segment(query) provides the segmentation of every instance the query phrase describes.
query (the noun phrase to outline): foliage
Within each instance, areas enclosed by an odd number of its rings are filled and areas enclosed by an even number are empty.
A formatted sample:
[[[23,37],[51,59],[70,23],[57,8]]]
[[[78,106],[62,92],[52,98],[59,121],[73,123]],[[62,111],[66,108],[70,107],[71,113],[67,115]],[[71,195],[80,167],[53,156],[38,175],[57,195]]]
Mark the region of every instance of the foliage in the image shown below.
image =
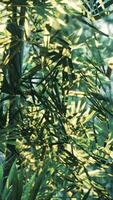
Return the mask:
[[[111,67],[108,67],[109,59],[112,55],[112,37],[98,29],[92,15],[86,9],[81,1],[58,1],[37,1],[33,0],[20,5],[18,1],[14,1],[15,5],[9,1],[2,1],[6,11],[2,12],[7,15],[7,20],[11,19],[12,7],[18,6],[17,21],[15,22],[19,25],[20,9],[22,6],[27,8],[26,14],[24,38],[19,38],[17,34],[10,31],[1,31],[0,38],[2,46],[1,63],[2,68],[1,77],[0,115],[2,120],[0,134],[1,141],[0,146],[1,151],[7,156],[7,150],[11,151],[11,147],[15,148],[15,160],[11,167],[9,174],[4,178],[4,170],[7,166],[10,160],[6,160],[0,168],[0,181],[2,186],[0,192],[2,200],[11,199],[20,199],[24,200],[41,199],[80,199],[84,200],[103,199],[113,199],[112,188],[113,179],[112,175],[113,155],[112,146],[113,140],[112,138],[113,134],[112,127],[113,109],[112,105],[113,99]],[[10,55],[12,38],[17,41],[14,57],[19,54],[18,44],[24,40],[24,52],[22,70],[20,78],[13,74],[14,78],[18,83],[13,90],[14,84],[10,84],[9,68],[11,59]],[[105,16],[105,20],[110,20],[112,15]],[[10,118],[12,112],[14,117],[13,124]],[[8,84],[4,83],[5,78]],[[100,14],[99,18],[104,16]]]

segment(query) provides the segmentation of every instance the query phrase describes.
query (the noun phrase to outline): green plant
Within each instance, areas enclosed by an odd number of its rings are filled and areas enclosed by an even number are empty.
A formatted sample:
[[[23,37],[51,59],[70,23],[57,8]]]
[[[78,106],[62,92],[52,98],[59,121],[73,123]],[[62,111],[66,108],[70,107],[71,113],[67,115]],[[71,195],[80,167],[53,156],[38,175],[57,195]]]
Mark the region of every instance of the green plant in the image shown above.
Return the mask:
[[[113,116],[111,83],[110,76],[107,72],[108,68],[108,59],[113,55],[112,38],[107,34],[97,28],[90,15],[89,11],[87,11],[88,15],[84,14],[86,10],[83,6],[82,1],[73,2],[57,1],[26,1],[26,4],[20,5],[18,1],[8,3],[4,2],[8,17],[12,23],[6,22],[8,33],[2,33],[3,40],[1,42],[4,49],[3,58],[1,61],[3,66],[1,82],[1,91],[0,114],[4,123],[1,123],[1,140],[0,147],[3,153],[6,154],[6,160],[3,169],[1,166],[1,180],[4,179],[4,184],[1,195],[1,198],[26,200],[31,199],[69,199],[87,199],[91,200],[96,199],[112,199],[112,160],[113,156],[112,149],[112,129],[113,125],[112,120]],[[22,38],[18,37],[20,33],[10,31],[8,26],[12,24],[19,31],[20,19],[24,19]],[[20,74],[16,73],[21,64],[22,70]],[[8,41],[6,43],[5,34],[8,34]],[[24,9],[24,15],[20,16],[23,7]],[[20,56],[24,47],[23,57]],[[18,61],[18,56],[21,57]],[[109,44],[109,47],[105,44]]]

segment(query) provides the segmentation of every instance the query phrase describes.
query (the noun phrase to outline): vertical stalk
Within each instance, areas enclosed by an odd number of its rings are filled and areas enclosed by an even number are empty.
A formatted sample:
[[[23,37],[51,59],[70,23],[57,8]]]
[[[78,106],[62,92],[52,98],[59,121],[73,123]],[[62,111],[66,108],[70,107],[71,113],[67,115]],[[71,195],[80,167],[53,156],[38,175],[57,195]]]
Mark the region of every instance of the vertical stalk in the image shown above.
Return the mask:
[[[9,127],[11,128],[15,127],[16,124],[19,119],[19,114],[17,113],[17,109],[19,106],[20,97],[18,94],[18,89],[20,84],[20,80],[22,73],[23,54],[24,42],[23,43],[24,37],[24,28],[25,20],[26,8],[25,3],[27,3],[24,0],[24,4],[20,5],[15,3],[18,1],[14,0],[13,0],[11,4],[11,8],[12,14],[10,18],[10,20],[8,20],[7,26],[7,30],[9,31],[11,35],[11,39],[10,46],[8,50],[8,57],[9,59],[7,65],[4,67],[6,68],[4,76],[4,80],[3,85],[5,85],[2,90],[2,92],[4,92],[4,88],[10,95],[9,104]],[[4,171],[4,183],[6,182],[6,178],[8,175],[13,162],[17,156],[16,152],[15,145],[11,144],[7,144],[6,153],[6,159]],[[7,73],[8,78],[5,78],[5,77]],[[10,134],[13,134],[11,133],[13,132],[9,133],[9,137],[10,139]],[[14,141],[15,143],[16,141],[16,135]],[[8,87],[8,92],[7,90]]]

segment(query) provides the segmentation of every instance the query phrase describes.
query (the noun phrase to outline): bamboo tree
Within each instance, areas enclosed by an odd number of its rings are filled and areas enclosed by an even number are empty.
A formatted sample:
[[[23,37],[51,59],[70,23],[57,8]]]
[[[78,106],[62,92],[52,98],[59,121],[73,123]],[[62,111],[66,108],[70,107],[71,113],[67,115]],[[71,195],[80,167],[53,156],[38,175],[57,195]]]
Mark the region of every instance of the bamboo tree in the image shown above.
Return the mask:
[[[112,182],[112,156],[110,148],[112,148],[112,129],[113,125],[112,121],[113,111],[110,98],[102,94],[100,89],[106,87],[105,78],[106,74],[104,69],[103,62],[104,58],[102,49],[106,49],[106,42],[101,41],[102,32],[92,25],[90,20],[85,14],[85,19],[82,13],[78,13],[78,6],[73,6],[75,10],[65,6],[65,13],[68,10],[66,21],[64,16],[60,13],[56,9],[52,1],[30,1],[28,16],[32,24],[31,38],[28,35],[29,52],[24,73],[22,73],[24,28],[26,7],[24,0],[24,5],[19,5],[18,0],[13,0],[8,7],[10,14],[9,20],[7,23],[7,29],[10,33],[11,39],[9,48],[4,52],[4,79],[2,88],[2,92],[9,94],[6,96],[9,100],[9,107],[7,119],[8,128],[7,129],[8,141],[13,134],[14,138],[12,142],[16,142],[16,133],[13,128],[17,125],[19,133],[21,136],[17,142],[19,157],[22,160],[21,165],[12,164],[17,155],[16,149],[14,143],[7,143],[6,160],[4,175],[7,179],[5,198],[3,193],[3,199],[7,199],[8,192],[8,199],[41,199],[68,199],[72,198],[81,199],[111,199],[110,189],[106,187],[111,177]],[[25,95],[26,103],[24,100],[20,111],[22,117],[20,118],[19,113],[21,95],[19,91],[21,86],[21,92]],[[55,23],[51,24],[51,20],[57,21],[58,18],[59,26],[55,28]],[[102,45],[97,47],[96,40]],[[61,0],[55,2],[60,4]],[[22,171],[19,169],[23,166]]]
[[[7,58],[8,56],[8,60],[6,63],[4,73],[4,79],[2,87],[2,92],[5,93],[9,94],[9,104],[8,123],[10,128],[16,127],[15,126],[15,124],[18,119],[19,121],[19,115],[17,109],[19,106],[20,97],[19,92],[18,93],[19,89],[20,80],[22,73],[23,53],[24,44],[23,39],[24,41],[24,27],[25,21],[26,5],[26,1],[23,2],[25,3],[20,4],[15,0],[16,1],[11,1],[10,6],[9,4],[11,11],[11,15],[7,23],[7,29],[9,32],[11,36],[11,40],[9,48],[6,53]],[[17,155],[16,154],[15,144],[7,144],[6,155],[6,164],[4,172],[4,176],[7,177],[8,174],[13,162]],[[15,143],[16,142],[16,138],[15,137],[14,142]],[[12,133],[13,132],[9,133],[12,134]]]

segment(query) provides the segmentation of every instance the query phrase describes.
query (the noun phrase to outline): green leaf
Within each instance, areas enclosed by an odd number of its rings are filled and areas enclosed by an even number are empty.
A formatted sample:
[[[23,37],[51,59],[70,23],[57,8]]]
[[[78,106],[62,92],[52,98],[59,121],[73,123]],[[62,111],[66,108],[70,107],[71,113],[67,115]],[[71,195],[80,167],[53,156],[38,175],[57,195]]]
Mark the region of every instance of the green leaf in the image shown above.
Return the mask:
[[[21,199],[22,200],[27,200],[25,199],[30,200],[30,194],[34,185],[36,173],[34,173],[29,180],[25,185],[23,189],[23,193]]]
[[[82,199],[83,200],[87,200],[90,194],[90,192],[92,188],[90,188],[87,193],[86,193]]]
[[[8,176],[6,182],[4,190],[2,196],[3,200],[6,200],[7,199],[7,195],[10,196],[11,195],[12,196],[11,199],[12,197],[16,198],[17,193],[16,195],[17,189],[17,175],[16,164],[16,160],[15,160],[11,168]]]
[[[35,176],[35,182],[33,187],[31,191],[30,198],[29,200],[35,200],[37,195],[38,195],[38,191],[39,192],[41,187],[43,184],[45,179],[45,175],[47,171],[47,166],[45,166],[42,170],[39,175]]]
[[[3,165],[0,165],[0,196],[3,188]]]

